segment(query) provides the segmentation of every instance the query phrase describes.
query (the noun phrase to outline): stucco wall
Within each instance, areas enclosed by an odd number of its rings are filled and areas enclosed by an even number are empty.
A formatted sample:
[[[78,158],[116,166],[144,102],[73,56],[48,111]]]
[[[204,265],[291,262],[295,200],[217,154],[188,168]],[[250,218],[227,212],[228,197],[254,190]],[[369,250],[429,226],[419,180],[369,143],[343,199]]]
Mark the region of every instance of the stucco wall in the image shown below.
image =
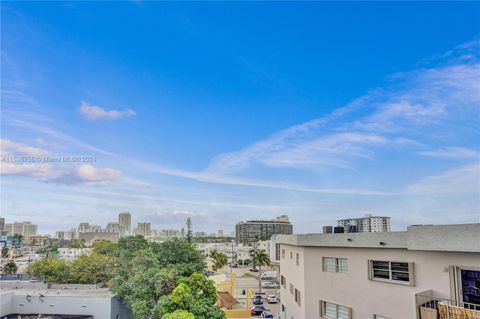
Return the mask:
[[[118,319],[128,319],[132,318],[131,312],[116,297],[106,296],[91,297],[85,296],[54,296],[50,295],[40,298],[39,293],[33,293],[31,299],[27,300],[25,292],[2,292],[0,295],[1,304],[0,311],[0,317],[11,313],[28,314],[33,313],[56,314],[83,315],[91,315],[95,318],[102,319],[116,319],[116,315],[119,315]]]
[[[432,288],[436,295],[440,297],[450,298],[450,279],[448,269],[451,265],[473,266],[480,267],[480,253],[429,252],[423,251],[411,251],[404,249],[346,248],[300,247],[282,244],[282,249],[286,249],[285,259],[281,259],[281,274],[286,277],[287,283],[286,289],[281,289],[281,300],[287,307],[287,319],[319,319],[319,300],[325,300],[353,308],[353,319],[372,319],[374,313],[397,319],[415,318],[415,294]],[[368,280],[368,259],[414,262],[415,287],[389,283]],[[348,274],[322,272],[322,257],[336,257],[348,259]],[[288,289],[291,282],[302,294],[302,307],[295,306],[294,297]],[[290,261],[290,251],[300,252],[300,266],[295,266],[295,254]]]

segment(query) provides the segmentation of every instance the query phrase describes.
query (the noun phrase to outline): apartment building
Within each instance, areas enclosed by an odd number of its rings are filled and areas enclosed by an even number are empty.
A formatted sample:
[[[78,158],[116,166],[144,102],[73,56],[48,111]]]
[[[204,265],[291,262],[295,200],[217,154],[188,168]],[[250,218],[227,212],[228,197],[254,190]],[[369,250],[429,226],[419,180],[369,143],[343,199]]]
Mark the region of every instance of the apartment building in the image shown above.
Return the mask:
[[[266,240],[270,239],[272,235],[279,234],[293,234],[293,227],[289,220],[288,216],[283,215],[271,220],[257,220],[243,221],[236,224],[235,232],[237,244],[258,241],[259,239]]]
[[[389,232],[391,227],[390,226],[390,217],[382,216],[372,216],[371,214],[367,214],[363,217],[359,218],[353,218],[341,219],[337,221],[337,225],[344,228],[346,232]]]
[[[320,234],[294,235],[290,236],[280,235],[273,239],[275,243],[280,244],[281,319],[439,319],[480,318],[480,224],[466,224],[464,225],[443,225],[411,226],[400,232]],[[463,312],[463,317],[454,315]]]
[[[4,224],[4,230],[6,230],[8,234],[13,235],[17,234],[26,237],[37,235],[38,230],[38,226],[35,224],[33,224],[29,221],[25,221],[21,222],[17,222],[9,223]]]
[[[131,214],[128,212],[123,212],[118,215],[118,222],[120,226],[124,229],[124,233],[119,234],[122,236],[127,236],[132,234],[131,223]]]

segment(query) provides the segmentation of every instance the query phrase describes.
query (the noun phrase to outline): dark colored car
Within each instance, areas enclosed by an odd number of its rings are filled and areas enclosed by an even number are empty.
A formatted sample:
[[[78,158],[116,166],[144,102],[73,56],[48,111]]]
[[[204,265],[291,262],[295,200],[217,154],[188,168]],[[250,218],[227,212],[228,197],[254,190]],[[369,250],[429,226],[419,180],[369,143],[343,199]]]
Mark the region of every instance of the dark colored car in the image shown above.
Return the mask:
[[[261,315],[264,311],[268,311],[271,310],[261,305],[257,305],[251,308],[251,315]]]
[[[251,268],[250,270],[249,268],[249,271],[254,272],[259,272],[259,270],[255,268]]]
[[[262,297],[259,295],[255,295],[253,298],[253,304],[256,305],[262,305],[263,303]]]

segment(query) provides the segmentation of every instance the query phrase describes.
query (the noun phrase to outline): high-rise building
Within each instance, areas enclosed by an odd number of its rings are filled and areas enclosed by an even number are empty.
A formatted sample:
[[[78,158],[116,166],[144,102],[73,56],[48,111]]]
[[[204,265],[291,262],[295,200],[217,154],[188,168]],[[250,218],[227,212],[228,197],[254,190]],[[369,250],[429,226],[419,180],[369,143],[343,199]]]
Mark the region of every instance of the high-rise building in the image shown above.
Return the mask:
[[[289,220],[288,216],[284,215],[271,220],[253,220],[240,222],[236,224],[236,240],[237,244],[239,243],[250,242],[261,240],[266,240],[270,239],[272,235],[279,234],[293,234],[293,227]]]
[[[139,222],[137,227],[136,230],[136,234],[143,235],[141,236],[146,237],[150,236],[151,232],[151,223],[149,222]]]
[[[130,235],[132,234],[131,223],[131,214],[128,212],[123,212],[118,215],[118,222],[121,227],[123,226],[125,230],[125,234],[123,235]]]
[[[13,234],[13,223],[5,223],[4,227],[4,231],[8,233],[6,234]]]
[[[4,229],[5,225],[5,218],[1,218],[0,216],[0,231],[1,233]]]
[[[23,227],[23,231],[22,235],[26,238],[37,235],[38,227],[37,225],[30,223],[32,222],[25,223],[24,221]]]
[[[23,224],[25,223],[21,222],[14,222],[13,225],[13,234],[16,234],[23,235]]]
[[[390,217],[377,216],[373,216],[368,214],[363,217],[359,218],[353,218],[341,219],[337,221],[337,225],[343,227],[346,232],[390,232]]]
[[[37,234],[38,228],[37,224],[33,224],[29,221],[25,221],[21,222],[16,222],[4,224],[4,229],[8,234],[13,235],[18,234],[16,235],[21,235],[25,237],[33,236]]]
[[[109,222],[106,227],[106,232],[115,233],[120,233],[120,227],[119,223],[115,222]]]

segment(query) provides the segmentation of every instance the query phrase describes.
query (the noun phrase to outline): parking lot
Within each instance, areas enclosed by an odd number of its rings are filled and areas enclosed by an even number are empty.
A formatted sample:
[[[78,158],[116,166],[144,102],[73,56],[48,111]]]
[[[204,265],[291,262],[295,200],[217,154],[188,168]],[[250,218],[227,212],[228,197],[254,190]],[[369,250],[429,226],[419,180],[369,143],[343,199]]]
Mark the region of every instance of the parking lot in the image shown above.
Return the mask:
[[[256,293],[257,293],[259,289],[258,284],[258,273],[250,272],[248,267],[242,267],[234,270],[237,274],[237,295],[241,296],[245,292],[250,288]],[[273,294],[279,297],[279,289],[271,289],[261,288],[262,293],[261,296],[262,296],[263,306],[269,309],[272,314],[274,314],[274,318],[278,318],[280,311],[280,302],[273,304],[269,304],[267,301],[267,295]],[[260,315],[256,316],[252,316],[252,318],[260,318]],[[263,280],[262,283],[266,283]]]

